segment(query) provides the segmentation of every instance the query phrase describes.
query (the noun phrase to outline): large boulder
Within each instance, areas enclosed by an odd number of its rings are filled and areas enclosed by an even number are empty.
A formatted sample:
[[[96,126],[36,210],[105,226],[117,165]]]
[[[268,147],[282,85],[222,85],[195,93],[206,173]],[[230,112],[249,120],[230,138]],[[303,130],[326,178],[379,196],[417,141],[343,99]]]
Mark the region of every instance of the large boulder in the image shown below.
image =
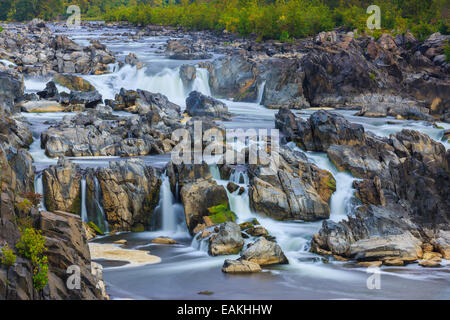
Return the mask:
[[[226,222],[218,227],[218,232],[213,234],[209,239],[209,252],[212,256],[223,255],[230,255],[239,253],[242,250],[244,243],[239,225],[233,222]]]
[[[186,100],[186,113],[191,116],[206,116],[218,119],[227,119],[229,116],[228,107],[223,103],[211,97],[206,96],[196,91],[192,91],[189,95]]]
[[[57,74],[53,77],[53,81],[56,83],[73,91],[85,92],[89,92],[94,91],[96,90],[94,86],[86,80],[78,76],[70,74]]]
[[[288,260],[280,247],[277,243],[270,241],[263,237],[261,237],[253,243],[248,247],[241,252],[241,260],[244,260],[256,263],[261,266],[267,265],[280,264],[287,264]]]
[[[130,160],[111,161],[108,168],[97,169],[96,175],[101,186],[102,202],[110,230],[122,231],[145,230],[149,228],[152,216],[159,200],[159,189],[162,181],[157,177],[155,169],[146,165],[144,161],[140,159],[128,159]]]
[[[227,273],[250,273],[261,272],[261,268],[257,263],[244,260],[234,260],[226,259],[224,262],[222,269],[222,272]]]
[[[6,72],[0,72],[0,101],[1,109],[9,113],[15,113],[16,111],[14,108],[15,103],[22,97],[24,92],[24,88],[23,77]]]
[[[82,177],[81,170],[79,166],[64,158],[59,158],[57,165],[53,165],[43,171],[42,177],[43,181],[44,199],[46,208],[51,211],[63,211],[81,215],[81,181]]]
[[[81,91],[71,91],[69,98],[69,104],[74,105],[84,105],[86,109],[87,108],[93,108],[97,105],[103,102],[101,94],[98,91],[94,90],[92,91],[83,92]]]
[[[187,88],[191,88],[193,82],[196,78],[196,72],[197,74],[196,68],[194,65],[190,65],[184,64],[180,67],[179,74],[181,79],[186,89]]]

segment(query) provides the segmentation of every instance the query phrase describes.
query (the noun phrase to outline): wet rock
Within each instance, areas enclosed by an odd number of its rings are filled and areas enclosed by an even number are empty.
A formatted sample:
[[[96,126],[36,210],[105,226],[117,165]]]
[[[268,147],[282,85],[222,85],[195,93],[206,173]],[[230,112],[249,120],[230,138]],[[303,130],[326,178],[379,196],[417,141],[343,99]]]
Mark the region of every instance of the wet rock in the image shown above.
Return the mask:
[[[103,206],[110,230],[123,231],[130,231],[140,229],[146,230],[150,227],[150,223],[154,210],[158,203],[159,199],[159,190],[161,183],[161,179],[157,178],[155,170],[151,167],[145,165],[144,161],[140,159],[128,159],[130,160],[111,161],[108,168],[98,169],[96,175],[100,184],[102,194]]]
[[[192,65],[187,65],[185,64],[180,67],[180,72],[179,70],[180,77],[185,87],[191,88],[192,86],[193,81],[196,79],[196,67]]]
[[[227,273],[250,273],[261,272],[261,267],[256,263],[244,260],[234,260],[226,259],[222,268],[222,272]]]
[[[233,193],[240,188],[239,187],[239,186],[232,182],[228,182],[227,186],[227,190],[231,193]]]
[[[78,76],[73,75],[69,74],[57,74],[53,76],[53,81],[56,83],[73,91],[86,92],[96,91],[95,87],[86,80]]]
[[[295,156],[292,152],[285,148],[281,148],[279,157],[280,161],[277,173],[272,175],[263,175],[258,167],[249,170],[250,182],[249,194],[250,200],[250,204],[253,210],[271,217],[278,220],[295,220],[300,219],[308,221],[312,221],[320,219],[328,218],[330,213],[329,202],[332,193],[335,189],[335,182],[331,174],[300,158]]]
[[[212,235],[209,240],[209,252],[212,256],[237,254],[242,250],[244,243],[241,233],[240,227],[234,222],[227,222],[220,225],[218,232]]]
[[[209,78],[209,83],[212,95],[217,97],[233,99],[235,101],[255,102],[258,93],[257,76],[258,72],[256,66],[242,55],[237,55],[225,56],[217,59],[207,65],[210,77]]]
[[[186,112],[191,116],[206,116],[218,119],[227,119],[230,115],[228,111],[228,107],[223,103],[211,97],[206,96],[196,91],[192,91],[186,100]]]
[[[7,112],[5,113],[14,113],[18,110],[16,110],[14,108],[15,103],[19,101],[23,94],[24,90],[23,77],[18,75],[14,75],[10,73],[6,72],[0,72],[0,102],[2,106],[1,109]]]
[[[50,112],[63,112],[67,110],[67,107],[62,105],[58,102],[56,101],[44,100],[40,100],[38,101],[31,101],[23,102],[19,104],[20,107],[23,112],[37,113]]]
[[[248,247],[241,252],[241,260],[244,260],[256,263],[261,266],[265,265],[280,264],[287,264],[288,260],[279,246],[279,245],[274,242],[266,240],[264,237],[261,237]]]
[[[209,59],[213,56],[200,48],[194,46],[192,42],[186,39],[176,40],[169,40],[167,43],[166,52],[166,56],[171,59],[180,60],[200,60]]]
[[[46,84],[46,88],[42,91],[38,92],[37,95],[42,99],[50,99],[48,100],[54,99],[58,100],[59,96],[58,91],[54,82],[52,81],[51,81]]]
[[[125,58],[125,63],[137,68],[138,69],[139,69],[143,68],[144,64],[140,61],[134,53],[129,53]]]
[[[353,186],[357,190],[356,197],[366,204],[382,205],[383,207],[386,203],[383,191],[381,187],[381,181],[377,175],[373,180],[368,180],[368,179],[360,181],[355,180]]]
[[[179,243],[175,240],[167,237],[159,237],[152,240],[152,243],[163,244],[177,244]]]
[[[44,170],[42,175],[44,191],[44,199],[46,208],[51,211],[63,211],[81,215],[81,180],[82,178],[81,171],[78,165],[74,164],[68,160],[60,157],[57,164],[52,166]]]
[[[97,105],[103,102],[102,97],[100,93],[98,91],[94,90],[94,91],[83,92],[79,91],[71,91],[69,99],[69,104],[76,105],[84,105],[86,109],[87,108],[93,108]]]

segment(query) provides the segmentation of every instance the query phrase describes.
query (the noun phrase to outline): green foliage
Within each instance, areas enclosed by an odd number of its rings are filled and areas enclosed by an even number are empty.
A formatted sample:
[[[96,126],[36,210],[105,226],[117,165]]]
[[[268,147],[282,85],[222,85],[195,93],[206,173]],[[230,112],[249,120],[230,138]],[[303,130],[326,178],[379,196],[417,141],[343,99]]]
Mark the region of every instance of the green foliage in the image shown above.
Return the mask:
[[[89,223],[88,221],[88,226],[94,230],[96,234],[101,235],[105,234],[104,233],[94,222],[90,221]]]
[[[15,255],[13,250],[6,244],[5,246],[1,248],[1,254],[2,254],[0,259],[1,263],[6,265],[8,266],[13,266],[16,260],[16,255]]]
[[[38,193],[30,192],[28,192],[23,195],[23,197],[26,199],[30,201],[33,206],[36,206],[40,204],[42,197],[42,195]]]
[[[447,42],[447,43],[443,48],[446,59],[446,62],[450,63],[450,45],[448,41]]]
[[[226,222],[231,221],[235,222],[237,217],[236,217],[235,213],[230,210],[229,207],[228,203],[224,203],[219,205],[208,208],[209,213],[210,213],[209,217],[214,224],[220,224]]]
[[[0,25],[0,32],[4,31],[3,30],[3,29]]]
[[[37,290],[41,290],[45,287],[48,282],[48,258],[44,254],[47,249],[45,246],[45,237],[38,231],[33,228],[29,228],[23,229],[22,227],[20,241],[16,244],[16,248],[21,255],[31,260],[33,267],[33,285]]]
[[[23,199],[23,200],[17,203],[16,206],[17,209],[22,212],[28,212],[33,206],[33,204],[27,199]]]

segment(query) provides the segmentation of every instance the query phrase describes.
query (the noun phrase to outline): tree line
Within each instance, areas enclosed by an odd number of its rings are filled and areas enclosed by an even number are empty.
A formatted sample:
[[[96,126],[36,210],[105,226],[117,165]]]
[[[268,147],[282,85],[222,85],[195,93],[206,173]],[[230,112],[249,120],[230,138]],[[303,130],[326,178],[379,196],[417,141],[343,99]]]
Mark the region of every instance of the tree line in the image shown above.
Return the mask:
[[[381,8],[381,30],[369,31],[376,36],[384,32],[403,33],[409,30],[422,39],[437,31],[448,35],[449,29],[449,0],[284,0],[71,0],[0,0],[0,20],[30,20],[37,17],[47,20],[64,17],[67,6],[74,4],[79,5],[83,18],[111,21],[127,21],[136,25],[156,24],[160,25],[181,26],[191,30],[225,30],[245,36],[253,34],[260,39],[277,39],[288,42],[294,38],[304,37],[339,27],[349,30],[367,31],[366,23],[368,16],[366,10],[368,6],[374,4]]]

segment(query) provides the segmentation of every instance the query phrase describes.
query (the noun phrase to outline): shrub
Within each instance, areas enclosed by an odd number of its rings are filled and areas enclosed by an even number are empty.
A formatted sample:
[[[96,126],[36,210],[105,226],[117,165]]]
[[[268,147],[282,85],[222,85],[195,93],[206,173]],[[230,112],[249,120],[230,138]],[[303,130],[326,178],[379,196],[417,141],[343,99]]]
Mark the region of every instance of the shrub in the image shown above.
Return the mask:
[[[8,266],[13,266],[16,260],[16,255],[15,255],[13,250],[6,244],[5,246],[1,248],[1,251],[2,255],[0,260],[2,264],[4,264]]]
[[[28,192],[24,194],[23,197],[31,202],[33,206],[36,206],[40,204],[42,197],[42,195],[38,193]]]
[[[23,199],[23,200],[17,203],[16,202],[16,207],[19,211],[24,212],[28,212],[33,206],[33,204],[27,199]]]
[[[234,212],[229,209],[229,207],[228,203],[224,203],[216,206],[214,206],[210,208],[208,208],[209,213],[211,214],[209,217],[214,224],[219,224],[230,221],[235,222],[237,217],[236,216]]]
[[[33,267],[33,285],[37,290],[41,290],[45,287],[48,282],[48,261],[47,256],[44,255],[47,249],[45,246],[45,237],[38,231],[33,228],[27,228],[25,229],[21,229],[21,236],[20,241],[16,244],[19,254],[31,260]]]

